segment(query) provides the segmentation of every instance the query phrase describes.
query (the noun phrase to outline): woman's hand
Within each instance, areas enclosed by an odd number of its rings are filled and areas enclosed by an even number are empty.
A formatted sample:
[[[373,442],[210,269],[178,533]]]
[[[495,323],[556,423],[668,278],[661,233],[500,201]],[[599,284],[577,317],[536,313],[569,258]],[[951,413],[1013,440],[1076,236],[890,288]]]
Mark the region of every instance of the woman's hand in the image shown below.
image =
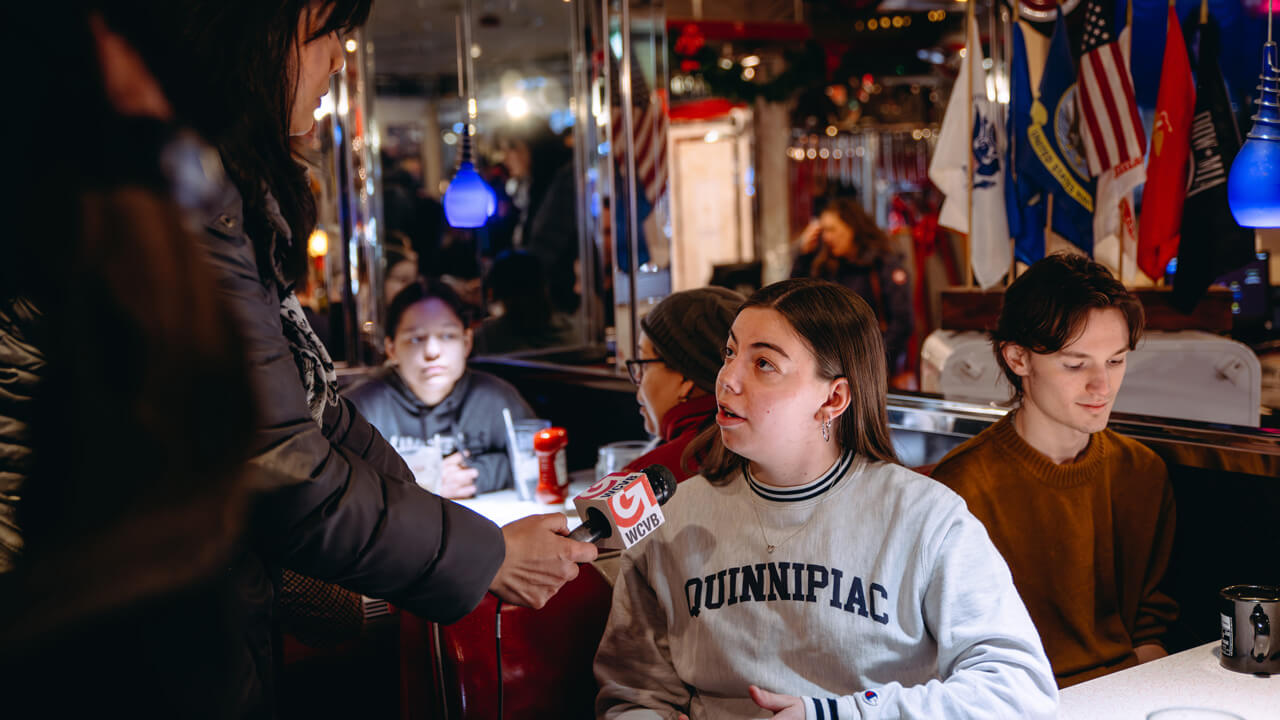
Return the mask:
[[[817,248],[821,238],[821,227],[817,219],[812,219],[804,229],[800,236],[800,249],[802,254],[807,254],[812,252]]]
[[[465,456],[460,452],[456,452],[444,458],[442,462],[440,483],[438,495],[442,497],[453,499],[474,497],[476,493],[475,481],[478,476],[478,469],[465,466]]]
[[[802,697],[798,697],[774,693],[764,690],[754,685],[749,685],[749,691],[750,697],[760,708],[774,712],[774,720],[804,720],[806,715]]]

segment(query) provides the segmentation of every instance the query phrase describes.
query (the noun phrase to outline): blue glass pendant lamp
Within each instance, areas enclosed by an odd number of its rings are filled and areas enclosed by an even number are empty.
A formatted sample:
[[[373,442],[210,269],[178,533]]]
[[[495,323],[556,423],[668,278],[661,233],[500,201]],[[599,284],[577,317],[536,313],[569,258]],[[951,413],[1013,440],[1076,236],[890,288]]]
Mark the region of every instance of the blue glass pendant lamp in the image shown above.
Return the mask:
[[[447,221],[450,226],[456,228],[477,228],[483,226],[496,209],[496,195],[487,182],[479,175],[474,166],[471,155],[470,124],[468,123],[462,134],[461,162],[454,177],[445,193],[443,201]]]
[[[476,116],[476,101],[471,95],[474,90],[474,69],[469,51],[464,55],[463,48],[472,48],[470,0],[463,0],[461,17],[455,17],[458,64],[459,96],[466,100],[467,116],[461,136],[460,162],[454,177],[444,195],[443,202],[447,222],[453,228],[480,228],[496,210],[496,194],[475,169],[471,149],[471,135]]]
[[[1263,50],[1263,65],[1258,88],[1260,94],[1252,128],[1231,166],[1228,181],[1228,199],[1230,208],[1237,223],[1244,227],[1280,228],[1280,60],[1277,53],[1277,45],[1271,38],[1271,3],[1276,0],[1268,0],[1268,38]]]

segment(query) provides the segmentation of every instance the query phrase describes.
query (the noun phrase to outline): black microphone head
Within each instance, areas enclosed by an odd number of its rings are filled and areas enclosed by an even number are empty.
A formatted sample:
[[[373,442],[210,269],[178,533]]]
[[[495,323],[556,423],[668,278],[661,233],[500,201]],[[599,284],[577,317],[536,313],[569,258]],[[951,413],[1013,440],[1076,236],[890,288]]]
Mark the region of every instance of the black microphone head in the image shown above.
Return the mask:
[[[659,505],[665,504],[675,492],[677,487],[677,482],[672,470],[660,464],[653,464],[643,469],[644,474],[648,477],[656,499]]]

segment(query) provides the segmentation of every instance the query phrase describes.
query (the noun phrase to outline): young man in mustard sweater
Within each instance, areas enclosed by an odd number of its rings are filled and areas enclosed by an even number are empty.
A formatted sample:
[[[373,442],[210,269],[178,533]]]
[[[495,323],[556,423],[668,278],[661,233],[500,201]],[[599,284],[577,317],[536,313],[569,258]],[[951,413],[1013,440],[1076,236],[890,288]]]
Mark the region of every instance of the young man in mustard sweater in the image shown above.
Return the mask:
[[[1009,564],[1017,588],[1038,630],[1061,688],[1165,655],[1161,639],[1176,614],[1176,604],[1157,589],[1168,563],[1174,533],[1174,500],[1165,465],[1148,447],[1105,429],[1124,376],[1126,355],[1136,347],[1145,318],[1139,301],[1104,267],[1078,255],[1057,254],[1035,263],[1007,289],[999,321],[992,337],[996,359],[1015,391],[1014,407],[1003,419],[947,454],[932,475],[964,498]]]

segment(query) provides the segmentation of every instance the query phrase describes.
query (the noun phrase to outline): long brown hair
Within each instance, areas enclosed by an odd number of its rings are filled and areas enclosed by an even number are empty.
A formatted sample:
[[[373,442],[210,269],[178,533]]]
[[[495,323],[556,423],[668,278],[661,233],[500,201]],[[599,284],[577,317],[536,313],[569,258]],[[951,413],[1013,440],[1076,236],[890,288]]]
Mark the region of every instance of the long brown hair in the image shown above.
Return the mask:
[[[890,437],[887,418],[887,373],[884,346],[876,317],[869,305],[856,294],[841,285],[821,280],[798,278],[772,284],[754,293],[737,312],[753,307],[774,309],[781,314],[805,343],[815,359],[819,376],[824,379],[846,378],[850,384],[851,402],[833,428],[833,439],[844,450],[851,450],[871,460],[898,463]],[[747,461],[724,446],[717,426],[698,435],[690,446],[695,454],[705,451],[701,474],[712,481],[725,481]]]
[[[864,262],[868,258],[874,259],[886,256],[890,253],[890,242],[887,235],[875,223],[856,200],[842,197],[832,199],[822,211],[834,213],[853,232],[854,257],[845,259],[856,262]],[[824,242],[819,245],[810,268],[810,277],[834,280],[840,258],[832,254],[828,245]]]

